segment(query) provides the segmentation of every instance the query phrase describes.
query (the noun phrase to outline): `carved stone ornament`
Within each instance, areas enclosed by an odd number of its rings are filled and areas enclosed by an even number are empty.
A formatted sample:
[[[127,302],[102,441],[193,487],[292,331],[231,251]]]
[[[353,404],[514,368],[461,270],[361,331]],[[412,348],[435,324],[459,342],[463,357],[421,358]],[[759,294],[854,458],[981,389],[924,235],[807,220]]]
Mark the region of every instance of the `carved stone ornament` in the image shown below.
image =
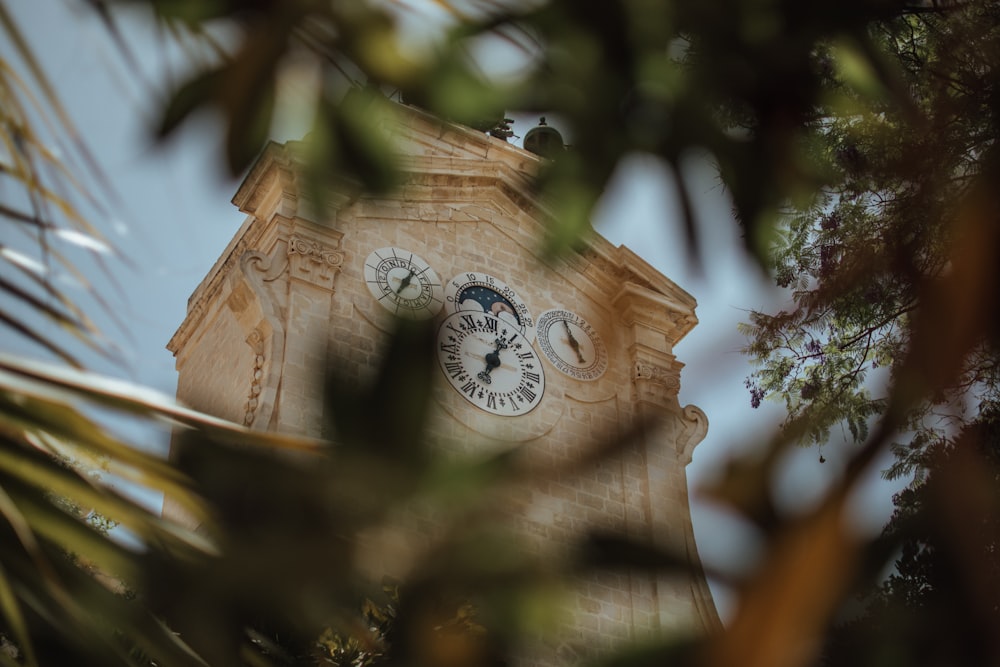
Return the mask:
[[[655,362],[646,355],[640,355],[640,359],[635,359],[633,367],[633,382],[636,392],[636,398],[641,402],[664,408],[676,407],[678,394],[680,387],[680,371],[682,364],[673,362],[668,358],[657,358]]]
[[[680,387],[680,374],[679,369],[671,367],[664,367],[652,364],[648,362],[638,361],[636,363],[634,379],[639,380],[646,380],[651,383],[661,385],[669,391],[675,393],[679,391]]]
[[[261,383],[265,358],[264,353],[264,337],[258,329],[254,329],[247,337],[246,341],[254,353],[254,361],[249,392],[245,412],[244,425],[248,427],[253,424],[260,399],[261,389]]]
[[[314,240],[295,235],[291,235],[288,241],[288,254],[291,277],[301,279],[320,287],[332,290],[336,275],[340,272],[344,259],[344,253]]]

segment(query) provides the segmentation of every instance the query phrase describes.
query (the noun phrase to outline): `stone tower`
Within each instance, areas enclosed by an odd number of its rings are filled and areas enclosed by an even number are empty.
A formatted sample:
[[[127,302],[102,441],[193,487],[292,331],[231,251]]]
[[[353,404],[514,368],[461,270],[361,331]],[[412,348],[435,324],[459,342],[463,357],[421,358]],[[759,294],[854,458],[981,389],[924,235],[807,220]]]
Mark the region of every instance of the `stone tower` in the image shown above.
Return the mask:
[[[699,564],[691,525],[685,467],[708,426],[701,409],[678,405],[681,364],[672,353],[674,345],[696,325],[695,300],[626,247],[615,247],[595,233],[584,251],[560,260],[543,260],[538,252],[545,225],[545,208],[533,199],[531,183],[543,158],[467,127],[446,123],[414,108],[400,106],[396,126],[389,128],[403,157],[404,183],[393,195],[344,198],[328,220],[311,220],[296,185],[295,144],[267,146],[232,199],[247,219],[189,300],[187,316],[169,343],[179,374],[178,399],[197,409],[257,429],[318,436],[324,420],[315,382],[328,354],[343,361],[342,375],[361,379],[372,369],[394,315],[432,319],[439,333],[435,349],[441,371],[433,388],[432,433],[471,453],[519,446],[543,466],[572,461],[595,432],[614,433],[653,413],[662,418],[638,442],[583,476],[534,490],[519,508],[518,525],[542,553],[562,548],[593,526],[624,531],[633,537],[683,548],[694,567],[688,576],[613,573],[579,584],[565,638],[555,652],[597,638],[598,645],[676,630],[714,631],[721,626]]]

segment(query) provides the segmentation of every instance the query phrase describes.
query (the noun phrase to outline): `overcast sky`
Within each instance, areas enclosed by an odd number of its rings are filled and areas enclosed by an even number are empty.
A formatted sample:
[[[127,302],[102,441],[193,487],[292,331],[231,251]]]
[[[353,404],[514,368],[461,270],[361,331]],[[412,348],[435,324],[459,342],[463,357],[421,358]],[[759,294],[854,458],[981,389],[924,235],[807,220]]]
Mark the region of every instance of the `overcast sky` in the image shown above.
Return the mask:
[[[239,183],[223,176],[217,127],[208,119],[186,128],[182,135],[164,147],[152,146],[149,131],[169,69],[170,51],[146,32],[129,42],[142,62],[142,77],[125,67],[103,28],[86,13],[70,11],[64,0],[34,0],[7,4],[29,38],[68,111],[120,198],[101,226],[119,247],[122,257],[107,259],[111,280],[106,282],[94,268],[94,277],[124,327],[119,329],[106,316],[99,322],[122,347],[124,365],[96,363],[99,370],[139,382],[173,396],[176,384],[172,358],[164,346],[185,315],[186,300],[244,219],[229,202]],[[707,438],[696,450],[688,472],[692,490],[695,531],[703,561],[715,567],[738,568],[752,562],[754,542],[746,529],[700,500],[697,491],[728,459],[763,442],[781,416],[777,406],[752,411],[743,381],[752,368],[739,352],[742,340],[735,328],[748,309],[771,307],[781,299],[742,252],[725,194],[706,161],[692,155],[686,177],[696,199],[703,244],[700,273],[686,253],[668,174],[652,159],[637,157],[622,165],[594,223],[613,244],[625,244],[697,298],[700,323],[674,351],[686,366],[682,374],[681,405],[694,404],[707,412],[710,425]],[[806,508],[843,461],[842,447],[825,447],[826,464],[820,465],[817,450],[802,450],[791,456],[775,493],[790,506]],[[870,530],[878,530],[891,511],[892,488],[873,479],[857,502],[859,518]],[[729,608],[729,597],[713,586],[722,612]],[[3,349],[21,350],[8,332],[3,333]],[[534,123],[518,122],[513,129],[522,136]],[[3,243],[14,243],[5,225]],[[9,45],[0,45],[0,50],[9,55]]]

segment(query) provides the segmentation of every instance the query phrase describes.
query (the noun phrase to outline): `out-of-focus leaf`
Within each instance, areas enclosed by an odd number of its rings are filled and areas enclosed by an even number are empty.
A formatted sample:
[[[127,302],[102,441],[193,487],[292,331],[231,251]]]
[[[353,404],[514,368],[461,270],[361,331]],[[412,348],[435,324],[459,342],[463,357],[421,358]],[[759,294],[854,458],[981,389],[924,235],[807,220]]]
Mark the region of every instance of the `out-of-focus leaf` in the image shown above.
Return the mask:
[[[680,637],[676,637],[657,642],[644,643],[638,642],[616,653],[609,658],[596,661],[600,667],[661,667],[665,665],[700,665],[704,648],[714,637],[702,638],[698,640]]]
[[[912,342],[893,395],[902,407],[929,394],[954,385],[963,370],[963,363],[973,348],[984,340],[996,340],[1000,331],[1000,319],[993,308],[984,308],[983,304],[997,303],[1000,298],[1000,264],[996,259],[1000,253],[1000,231],[996,222],[1000,216],[1000,203],[997,199],[994,186],[1000,171],[1000,156],[994,148],[984,160],[984,171],[956,213],[953,235],[955,240],[947,257],[948,269],[942,277],[926,280],[921,300],[921,308],[913,324]]]
[[[38,258],[75,276],[80,276],[73,263],[58,250],[60,245],[70,243],[84,250],[100,264],[102,254],[114,253],[113,248],[88,218],[90,211],[104,212],[102,202],[109,190],[100,170],[80,138],[27,41],[4,4],[0,9],[0,31],[12,46],[10,59],[0,59],[0,124],[5,129],[0,134],[0,143],[5,159],[2,169],[5,180],[13,182],[18,189],[0,208],[0,220],[23,231],[36,245]],[[30,306],[31,310],[60,329],[57,333],[47,332],[32,324],[15,311],[0,310],[0,320],[16,333],[68,363],[75,364],[77,355],[59,335],[66,332],[92,350],[104,354],[112,351],[85,315],[49,281],[50,274],[28,273],[25,262],[6,253],[3,258],[31,277],[32,283],[20,285],[7,281],[3,291]],[[98,294],[89,291],[112,319],[117,317]],[[78,284],[89,290],[88,282],[82,279]]]
[[[427,460],[427,443],[424,437],[430,397],[428,389],[436,370],[433,354],[434,329],[431,322],[399,319],[373,383],[367,387],[347,386],[336,375],[337,359],[330,360],[331,376],[327,381],[328,404],[333,412],[333,424],[340,446],[357,452],[389,466],[403,466],[418,474]],[[388,406],[392,410],[393,419],[380,418]]]
[[[84,323],[78,319],[72,317],[64,311],[52,306],[19,286],[3,278],[0,278],[0,291],[31,306],[36,311],[46,316],[55,323],[69,332],[73,333],[84,329]]]
[[[172,423],[202,430],[223,441],[294,451],[315,451],[322,444],[313,439],[250,430],[221,419],[183,407],[174,400],[157,391],[125,381],[89,372],[63,368],[52,364],[0,354],[0,371],[7,372],[4,382],[14,390],[60,402],[75,399],[86,399],[95,405],[122,411],[127,414],[160,418]]]
[[[203,72],[187,81],[173,93],[163,111],[157,132],[161,138],[165,137],[175,131],[196,110],[208,104],[213,96],[217,93],[219,82],[225,70],[219,69]]]
[[[691,563],[687,553],[668,549],[647,543],[641,543],[629,537],[608,533],[599,533],[591,532],[581,546],[581,562],[584,569],[618,569],[625,568],[658,572],[668,575],[673,573],[690,571],[695,565]]]
[[[67,553],[86,558],[88,562],[101,568],[103,572],[124,582],[135,582],[137,565],[133,554],[85,524],[80,517],[71,517],[61,508],[45,497],[46,492],[84,504],[92,500],[96,494],[78,494],[80,484],[67,483],[66,479],[56,480],[57,474],[44,475],[45,481],[55,482],[51,488],[35,486],[34,491],[18,485],[22,479],[31,485],[43,477],[36,469],[32,474],[24,474],[25,465],[9,466],[8,455],[0,459],[0,468],[24,517],[37,537],[57,545]],[[92,505],[99,511],[107,511],[110,503],[103,502]],[[118,509],[127,505],[123,501],[111,509]]]
[[[200,549],[211,550],[211,544],[193,534],[188,534],[137,505],[133,501],[85,480],[73,471],[59,465],[50,456],[40,455],[31,456],[27,451],[6,447],[0,453],[0,468],[11,479],[33,485],[40,492],[51,492],[60,497],[70,498],[84,507],[90,508],[121,523],[146,541],[175,546],[195,546]],[[91,544],[92,551],[97,551],[96,542]],[[68,551],[75,551],[67,545]]]
[[[91,572],[66,559],[65,554],[49,551],[46,555],[55,572],[51,581],[40,580],[37,564],[3,545],[3,561],[9,565],[9,574],[24,584],[25,590],[39,593],[24,600],[36,619],[44,620],[47,630],[36,623],[38,633],[44,641],[35,641],[40,664],[66,664],[67,660],[91,660],[90,664],[115,665],[131,665],[136,664],[128,655],[130,641],[164,664],[204,666],[204,662],[195,655],[176,634],[156,620],[139,603],[129,600],[118,592],[109,589],[107,580],[101,581]]]
[[[0,558],[0,619],[2,617],[11,630],[12,638],[25,654],[25,663],[29,665],[37,665],[34,649],[23,612],[14,589],[14,582],[9,577]],[[8,495],[0,488],[0,515],[10,522],[12,512],[17,512]],[[13,520],[19,521],[19,517]]]
[[[391,142],[387,127],[391,124],[394,111],[391,105],[380,92],[370,88],[350,92],[339,105],[333,105],[328,109],[336,126],[336,132],[342,153],[334,164],[330,164],[331,170],[329,177],[335,178],[338,167],[357,177],[365,188],[376,193],[387,193],[400,182],[396,152]]]
[[[818,509],[801,519],[787,523],[784,530],[776,536],[761,567],[740,593],[736,614],[727,627],[727,632],[709,647],[707,664],[720,667],[738,664],[754,667],[793,667],[813,664],[820,649],[823,633],[856,574],[859,545],[847,525],[844,514],[844,492],[840,491],[827,497]]]
[[[75,357],[62,346],[54,343],[48,335],[39,332],[34,328],[28,326],[18,319],[12,317],[0,310],[0,321],[29,340],[33,341],[43,348],[48,350],[66,363],[75,368],[82,367]]]

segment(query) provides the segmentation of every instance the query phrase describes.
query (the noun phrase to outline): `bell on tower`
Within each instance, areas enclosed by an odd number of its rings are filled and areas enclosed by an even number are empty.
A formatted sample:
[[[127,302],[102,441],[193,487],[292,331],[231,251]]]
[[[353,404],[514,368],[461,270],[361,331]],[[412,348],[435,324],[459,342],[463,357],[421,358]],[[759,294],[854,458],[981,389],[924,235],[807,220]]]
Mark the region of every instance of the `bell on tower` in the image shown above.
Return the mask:
[[[541,117],[538,125],[527,132],[523,141],[524,149],[536,155],[550,159],[554,159],[566,149],[561,133],[553,127],[547,125],[545,117]]]

